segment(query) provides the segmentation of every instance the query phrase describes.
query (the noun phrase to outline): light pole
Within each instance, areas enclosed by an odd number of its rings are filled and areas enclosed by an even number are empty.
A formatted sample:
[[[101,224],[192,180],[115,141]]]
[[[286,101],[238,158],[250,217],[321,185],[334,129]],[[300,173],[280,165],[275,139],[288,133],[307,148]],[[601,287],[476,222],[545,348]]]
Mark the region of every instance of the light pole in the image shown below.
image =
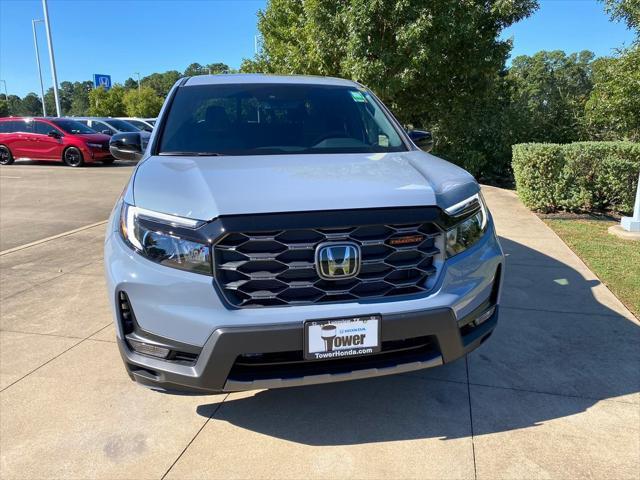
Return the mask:
[[[136,75],[138,79],[138,89],[140,95],[141,82],[140,73],[138,72],[134,72],[134,75]]]
[[[44,15],[44,20],[47,34],[49,55],[50,61],[53,84],[54,95],[56,107],[57,116],[60,117],[61,115],[61,111],[58,90],[58,86],[57,77],[54,54],[52,42],[51,30],[50,25],[48,11],[47,0],[42,0],[43,11]]]
[[[41,90],[42,97],[42,103],[43,117],[46,117],[45,94],[44,91],[42,76],[40,61],[39,56],[39,52],[37,36],[36,29],[36,23],[40,23],[44,21],[40,19],[38,20],[32,18],[32,24],[34,43],[36,56],[36,60]]]

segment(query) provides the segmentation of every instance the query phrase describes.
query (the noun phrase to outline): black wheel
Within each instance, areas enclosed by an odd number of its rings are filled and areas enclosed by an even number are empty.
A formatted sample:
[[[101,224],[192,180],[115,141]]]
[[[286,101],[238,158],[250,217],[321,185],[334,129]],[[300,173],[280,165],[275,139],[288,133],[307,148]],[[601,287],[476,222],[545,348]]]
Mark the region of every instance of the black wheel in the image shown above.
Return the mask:
[[[73,147],[69,147],[63,154],[63,160],[66,165],[73,167],[80,167],[84,165],[84,160],[81,152],[77,148]]]
[[[109,159],[105,159],[101,160],[101,163],[105,165],[112,165],[114,163],[115,159],[113,158],[107,158]]]
[[[2,145],[0,145],[0,165],[9,165],[13,163],[14,159],[10,150],[6,146]]]

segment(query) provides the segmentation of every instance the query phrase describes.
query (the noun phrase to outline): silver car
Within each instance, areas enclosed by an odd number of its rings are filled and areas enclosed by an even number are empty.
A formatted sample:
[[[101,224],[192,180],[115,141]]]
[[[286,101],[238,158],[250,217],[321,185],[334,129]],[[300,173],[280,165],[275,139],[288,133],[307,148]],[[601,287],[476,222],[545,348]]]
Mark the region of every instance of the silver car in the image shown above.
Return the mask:
[[[116,117],[120,120],[123,120],[139,129],[140,130],[148,132],[152,132],[154,127],[152,121],[154,120],[132,117]]]
[[[99,133],[102,133],[111,136],[117,133],[134,132],[142,131],[143,130],[123,120],[109,117],[72,117],[72,119],[85,125]]]
[[[147,146],[139,133],[114,134],[109,149],[119,159],[141,159],[110,218],[105,245],[105,271],[120,351],[130,378],[156,390],[202,393],[270,388],[349,380],[435,367],[459,359],[489,338],[497,323],[504,260],[491,217],[474,178],[464,170],[426,152],[432,145],[431,135],[422,131],[406,132],[375,95],[360,84],[344,79],[296,76],[222,75],[182,78],[169,93]]]

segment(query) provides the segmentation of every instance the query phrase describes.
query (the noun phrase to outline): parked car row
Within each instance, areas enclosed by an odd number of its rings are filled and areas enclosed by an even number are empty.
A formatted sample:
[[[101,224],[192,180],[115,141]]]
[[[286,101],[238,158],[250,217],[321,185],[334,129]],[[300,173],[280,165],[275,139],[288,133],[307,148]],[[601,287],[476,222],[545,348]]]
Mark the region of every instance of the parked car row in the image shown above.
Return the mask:
[[[115,160],[109,150],[109,138],[116,133],[137,132],[143,137],[148,137],[153,127],[145,121],[145,128],[139,128],[125,119],[86,117],[60,118],[55,117],[10,117],[0,119],[0,165],[10,165],[17,159],[61,161],[69,166],[78,167],[98,161],[104,164],[111,164]],[[136,121],[141,119],[130,119]]]
[[[124,117],[116,117],[120,120],[123,120],[135,126],[140,130],[149,132],[149,133],[153,131],[155,124],[155,118],[146,118]]]

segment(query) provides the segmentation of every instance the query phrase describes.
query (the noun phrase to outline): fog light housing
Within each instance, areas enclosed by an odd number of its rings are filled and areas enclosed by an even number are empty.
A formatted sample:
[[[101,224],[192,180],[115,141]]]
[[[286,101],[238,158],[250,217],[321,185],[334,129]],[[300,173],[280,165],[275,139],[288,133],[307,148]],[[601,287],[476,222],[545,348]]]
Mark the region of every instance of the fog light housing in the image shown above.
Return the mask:
[[[474,327],[475,326],[479,326],[480,325],[492,317],[496,309],[495,305],[490,308],[477,317],[473,322]]]
[[[159,358],[166,359],[169,355],[171,351],[168,348],[152,344],[137,341],[128,339],[128,343],[135,352]]]

